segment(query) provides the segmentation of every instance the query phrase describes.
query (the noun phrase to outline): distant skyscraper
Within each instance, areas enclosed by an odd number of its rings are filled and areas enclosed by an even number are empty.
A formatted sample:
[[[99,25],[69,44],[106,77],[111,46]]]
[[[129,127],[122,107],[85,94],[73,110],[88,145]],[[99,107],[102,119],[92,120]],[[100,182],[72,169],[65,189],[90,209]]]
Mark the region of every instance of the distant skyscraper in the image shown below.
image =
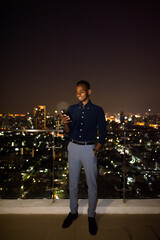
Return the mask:
[[[34,107],[34,111],[33,116],[34,114],[35,128],[38,129],[46,129],[46,106],[42,105],[38,105],[38,107]]]
[[[125,121],[125,115],[123,111],[121,111],[120,116],[120,121],[122,125]]]

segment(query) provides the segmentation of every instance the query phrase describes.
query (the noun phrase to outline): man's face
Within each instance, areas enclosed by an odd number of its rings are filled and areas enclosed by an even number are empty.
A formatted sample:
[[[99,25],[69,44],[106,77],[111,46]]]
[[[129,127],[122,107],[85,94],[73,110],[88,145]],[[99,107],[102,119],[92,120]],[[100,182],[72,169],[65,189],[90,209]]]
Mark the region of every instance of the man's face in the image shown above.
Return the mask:
[[[80,102],[81,102],[85,101],[89,99],[89,96],[91,92],[91,90],[88,90],[86,86],[87,85],[81,84],[77,86],[76,89],[76,96]]]

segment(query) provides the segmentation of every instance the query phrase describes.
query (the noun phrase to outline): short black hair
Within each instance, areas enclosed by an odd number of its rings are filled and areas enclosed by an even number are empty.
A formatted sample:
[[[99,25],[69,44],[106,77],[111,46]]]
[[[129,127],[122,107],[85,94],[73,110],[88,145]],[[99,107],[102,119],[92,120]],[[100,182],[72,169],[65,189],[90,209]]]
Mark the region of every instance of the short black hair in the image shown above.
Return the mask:
[[[81,84],[85,85],[89,91],[90,87],[90,83],[88,81],[84,80],[81,80],[77,82],[77,86]]]

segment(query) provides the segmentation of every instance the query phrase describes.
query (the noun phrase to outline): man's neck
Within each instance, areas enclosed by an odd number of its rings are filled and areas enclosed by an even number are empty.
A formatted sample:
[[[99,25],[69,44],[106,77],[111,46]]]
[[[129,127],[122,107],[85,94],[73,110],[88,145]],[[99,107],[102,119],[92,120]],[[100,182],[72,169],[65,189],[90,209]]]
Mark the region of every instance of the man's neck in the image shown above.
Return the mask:
[[[89,102],[89,98],[85,99],[87,100],[82,101],[83,107],[83,109],[88,102]]]

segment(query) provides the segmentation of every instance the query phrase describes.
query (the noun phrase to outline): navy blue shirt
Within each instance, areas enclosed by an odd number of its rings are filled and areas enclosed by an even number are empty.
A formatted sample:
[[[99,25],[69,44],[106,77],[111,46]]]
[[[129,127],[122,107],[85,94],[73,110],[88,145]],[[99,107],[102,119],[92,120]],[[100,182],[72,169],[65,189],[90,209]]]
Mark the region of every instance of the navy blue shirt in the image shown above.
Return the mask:
[[[106,126],[105,115],[103,109],[100,107],[91,103],[91,101],[90,101],[84,106],[84,108],[82,103],[80,102],[79,104],[71,105],[68,110],[68,114],[66,115],[69,115],[72,121],[72,122],[68,124],[70,129],[69,135],[72,140],[87,142],[90,141],[94,141],[96,136],[97,128],[99,129],[99,137],[98,142],[103,145],[105,141],[106,133]]]

